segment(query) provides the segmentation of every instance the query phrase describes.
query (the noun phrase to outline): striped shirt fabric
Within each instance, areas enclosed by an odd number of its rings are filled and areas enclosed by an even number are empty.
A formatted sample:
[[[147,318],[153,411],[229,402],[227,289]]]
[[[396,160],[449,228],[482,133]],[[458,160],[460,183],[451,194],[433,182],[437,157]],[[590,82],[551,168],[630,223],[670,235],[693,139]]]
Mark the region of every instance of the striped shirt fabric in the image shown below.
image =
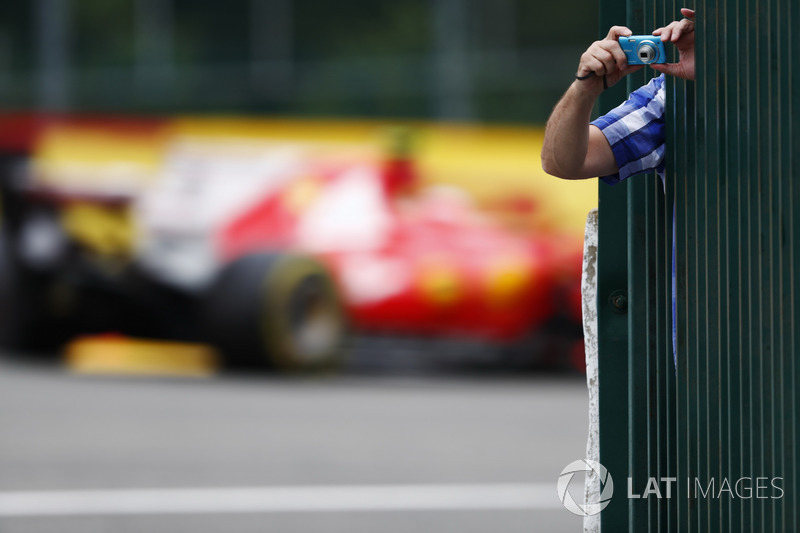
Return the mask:
[[[626,101],[605,115],[592,122],[596,126],[602,131],[612,148],[619,170],[617,174],[601,177],[604,182],[613,185],[634,175],[647,172],[655,171],[663,182],[665,178],[665,105],[666,98],[665,77],[663,73],[632,93]],[[677,370],[677,315],[675,226],[673,222],[672,271],[672,344],[674,364]]]
[[[665,132],[664,113],[665,99],[664,74],[653,79],[646,85],[634,91],[626,101],[605,115],[590,123],[599,128],[608,140],[619,168],[619,173],[600,178],[606,183],[611,185],[637,174],[655,171],[663,178],[665,161]]]

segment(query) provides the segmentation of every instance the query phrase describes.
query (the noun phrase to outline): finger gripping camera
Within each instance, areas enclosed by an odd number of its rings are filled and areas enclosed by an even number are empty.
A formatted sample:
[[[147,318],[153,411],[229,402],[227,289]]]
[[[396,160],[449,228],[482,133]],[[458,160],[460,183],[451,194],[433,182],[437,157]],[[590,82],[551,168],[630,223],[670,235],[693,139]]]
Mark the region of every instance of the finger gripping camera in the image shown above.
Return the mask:
[[[629,65],[643,65],[657,63],[666,63],[666,53],[664,45],[660,38],[650,35],[642,35],[638,36],[619,37],[619,43],[626,56]]]

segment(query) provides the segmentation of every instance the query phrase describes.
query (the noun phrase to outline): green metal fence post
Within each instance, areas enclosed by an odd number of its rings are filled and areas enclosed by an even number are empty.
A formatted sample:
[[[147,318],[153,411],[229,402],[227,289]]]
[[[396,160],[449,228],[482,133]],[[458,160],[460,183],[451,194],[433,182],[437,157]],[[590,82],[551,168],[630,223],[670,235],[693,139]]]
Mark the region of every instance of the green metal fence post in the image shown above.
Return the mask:
[[[790,0],[699,0],[696,4],[696,82],[667,79],[667,173],[664,185],[652,176],[638,176],[617,187],[600,186],[598,282],[600,458],[619,486],[627,489],[628,477],[637,495],[652,479],[677,478],[673,499],[627,498],[627,490],[617,494],[602,516],[603,531],[797,531],[800,520],[798,453],[798,380],[800,284],[796,282],[796,250],[800,250],[800,187],[793,183],[800,168],[800,153],[793,144],[800,126],[800,86],[796,66],[800,44],[791,34],[800,21],[800,9]],[[648,32],[680,16],[677,0],[601,0],[601,31],[624,22],[636,33]],[[677,313],[677,360],[673,363],[671,312],[674,288]],[[617,87],[601,98],[602,112],[624,99]],[[608,303],[614,290],[628,298],[624,311]],[[646,82],[646,73],[629,77],[629,91]],[[676,260],[676,280],[672,279],[673,246]]]

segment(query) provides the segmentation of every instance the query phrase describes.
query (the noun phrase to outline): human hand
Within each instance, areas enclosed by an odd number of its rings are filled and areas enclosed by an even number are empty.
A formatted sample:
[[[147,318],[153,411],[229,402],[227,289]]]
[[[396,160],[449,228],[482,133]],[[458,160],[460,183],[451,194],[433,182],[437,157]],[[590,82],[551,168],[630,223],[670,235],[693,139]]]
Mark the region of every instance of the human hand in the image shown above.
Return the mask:
[[[610,29],[608,34],[603,40],[595,41],[581,57],[576,76],[579,78],[580,87],[599,93],[605,88],[612,86],[625,76],[642,68],[641,65],[628,66],[625,54],[618,42],[619,37],[632,35],[632,31],[626,27],[620,26],[615,26]]]
[[[676,47],[679,53],[679,63],[655,64],[649,65],[655,70],[674,76],[689,80],[695,80],[695,13],[692,9],[682,8],[681,13],[685,18],[678,21],[674,21],[665,27],[659,28],[653,31],[653,35],[660,36],[662,42],[672,42]]]

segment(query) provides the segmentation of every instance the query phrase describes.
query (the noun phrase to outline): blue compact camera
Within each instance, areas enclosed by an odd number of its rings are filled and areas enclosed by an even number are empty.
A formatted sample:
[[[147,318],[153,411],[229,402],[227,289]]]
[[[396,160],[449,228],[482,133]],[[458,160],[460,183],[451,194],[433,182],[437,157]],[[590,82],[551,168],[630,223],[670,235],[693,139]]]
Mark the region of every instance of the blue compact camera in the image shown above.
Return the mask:
[[[628,65],[644,65],[656,63],[666,63],[666,53],[664,45],[658,36],[646,35],[619,37],[619,43],[627,58]]]

